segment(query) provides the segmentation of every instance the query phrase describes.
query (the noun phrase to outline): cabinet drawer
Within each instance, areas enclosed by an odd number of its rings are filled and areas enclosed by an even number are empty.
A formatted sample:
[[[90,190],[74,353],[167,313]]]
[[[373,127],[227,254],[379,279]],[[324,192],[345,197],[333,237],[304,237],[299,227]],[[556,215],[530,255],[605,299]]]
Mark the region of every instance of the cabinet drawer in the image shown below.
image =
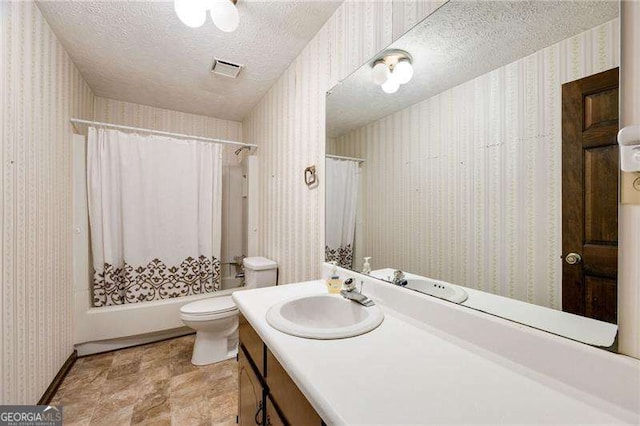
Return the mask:
[[[262,340],[243,315],[240,313],[239,330],[239,336],[240,342],[245,348],[249,356],[257,368],[260,375],[265,376],[265,358],[264,354],[265,350],[265,346]]]
[[[308,425],[319,426],[323,423],[320,417],[290,377],[270,351],[267,348],[267,368],[266,381],[271,397],[285,418],[283,419],[286,424],[298,426],[306,426]]]

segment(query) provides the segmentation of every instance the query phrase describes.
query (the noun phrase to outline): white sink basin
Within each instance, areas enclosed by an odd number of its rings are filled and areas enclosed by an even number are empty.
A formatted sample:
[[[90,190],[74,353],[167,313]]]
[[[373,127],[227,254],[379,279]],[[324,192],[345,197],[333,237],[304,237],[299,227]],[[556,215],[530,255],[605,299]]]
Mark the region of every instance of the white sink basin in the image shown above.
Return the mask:
[[[426,294],[460,304],[467,300],[468,296],[467,292],[463,289],[457,286],[453,286],[439,281],[408,278],[406,288],[411,289]]]
[[[377,305],[366,307],[337,295],[324,294],[297,298],[281,302],[272,306],[266,314],[267,322],[273,327],[280,331],[293,336],[316,339],[338,339],[351,337],[367,333],[380,325],[384,318],[383,312]]]

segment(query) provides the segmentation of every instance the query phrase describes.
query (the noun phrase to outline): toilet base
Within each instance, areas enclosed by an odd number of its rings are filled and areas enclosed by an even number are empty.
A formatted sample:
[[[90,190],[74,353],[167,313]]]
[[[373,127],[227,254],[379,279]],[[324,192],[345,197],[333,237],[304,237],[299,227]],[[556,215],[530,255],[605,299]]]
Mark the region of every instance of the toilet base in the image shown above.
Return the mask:
[[[237,331],[235,332],[236,336],[231,336],[222,339],[219,332],[197,331],[191,361],[192,364],[199,366],[210,364],[227,360],[236,357],[238,350],[238,346]]]

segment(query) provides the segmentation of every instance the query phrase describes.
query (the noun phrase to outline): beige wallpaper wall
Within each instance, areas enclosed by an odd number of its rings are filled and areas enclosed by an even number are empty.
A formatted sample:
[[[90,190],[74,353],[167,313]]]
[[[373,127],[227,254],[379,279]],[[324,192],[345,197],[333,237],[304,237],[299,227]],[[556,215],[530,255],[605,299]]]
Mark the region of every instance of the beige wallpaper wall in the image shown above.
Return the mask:
[[[334,144],[337,154],[367,158],[363,170],[363,254],[373,257],[374,268],[392,267],[554,308],[561,308],[561,84],[619,66],[619,23],[617,19],[533,54],[340,137]]]
[[[2,196],[1,221],[2,229],[0,295],[0,404],[35,404],[73,349],[71,254],[71,127],[68,120],[72,116],[87,118],[92,117],[93,95],[33,2],[2,2],[0,6],[0,53],[2,66],[0,75],[1,137]]]
[[[321,174],[324,167],[325,139],[324,119],[325,115],[325,92],[356,69],[363,63],[430,12],[441,2],[429,1],[409,2],[398,0],[364,1],[346,0],[243,122],[243,137],[259,145],[260,185],[261,196],[260,207],[259,248],[264,255],[278,261],[280,268],[279,282],[285,283],[318,277],[324,249],[324,195],[321,175],[319,188],[308,188],[303,182],[303,169],[315,163]]]
[[[242,141],[242,126],[240,122],[225,120],[204,116],[180,112],[98,97],[95,97],[94,106],[94,117],[97,121],[178,133],[199,136]]]

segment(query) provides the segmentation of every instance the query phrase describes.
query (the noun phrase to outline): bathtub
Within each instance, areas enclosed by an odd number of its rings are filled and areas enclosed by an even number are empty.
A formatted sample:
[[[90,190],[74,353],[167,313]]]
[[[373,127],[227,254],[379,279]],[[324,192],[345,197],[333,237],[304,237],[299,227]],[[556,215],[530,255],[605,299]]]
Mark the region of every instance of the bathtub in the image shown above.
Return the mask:
[[[194,333],[192,329],[185,327],[179,316],[179,311],[182,306],[188,303],[206,298],[227,296],[242,287],[244,283],[243,279],[233,276],[221,278],[221,290],[216,292],[158,301],[103,307],[94,307],[90,305],[91,295],[89,290],[75,292],[76,317],[74,338],[75,346],[79,356],[114,350]]]

